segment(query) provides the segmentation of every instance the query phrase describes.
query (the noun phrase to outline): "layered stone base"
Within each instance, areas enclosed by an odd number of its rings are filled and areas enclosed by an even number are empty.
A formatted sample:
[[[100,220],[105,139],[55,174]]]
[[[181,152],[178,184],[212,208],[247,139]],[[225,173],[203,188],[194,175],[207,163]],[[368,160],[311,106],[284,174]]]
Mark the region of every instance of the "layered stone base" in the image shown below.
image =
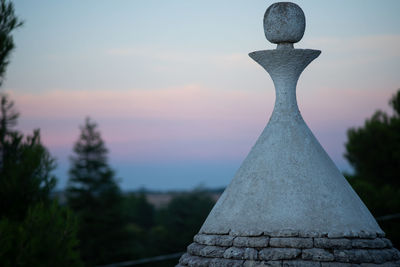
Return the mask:
[[[323,267],[338,266],[400,266],[400,253],[397,249],[393,248],[392,243],[386,238],[373,236],[365,237],[338,237],[332,238],[321,235],[316,235],[316,237],[288,236],[284,237],[264,236],[251,237],[227,235],[217,235],[199,234],[194,237],[194,242],[188,246],[187,251],[181,258],[177,266],[245,266],[249,267],[256,266],[319,266]]]

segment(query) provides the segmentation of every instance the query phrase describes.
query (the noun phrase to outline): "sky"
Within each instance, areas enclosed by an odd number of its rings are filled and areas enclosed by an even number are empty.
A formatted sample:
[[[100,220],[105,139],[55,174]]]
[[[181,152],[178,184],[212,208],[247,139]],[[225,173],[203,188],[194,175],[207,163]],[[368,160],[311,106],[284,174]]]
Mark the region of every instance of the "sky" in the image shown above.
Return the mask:
[[[68,178],[69,158],[72,154],[72,148],[79,135],[79,127],[87,116],[97,122],[109,152],[109,161],[124,191],[145,188],[155,190],[186,190],[201,186],[213,188],[227,186],[267,123],[272,111],[275,97],[273,84],[267,73],[247,56],[249,52],[276,48],[264,37],[263,18],[266,9],[273,1],[206,0],[202,1],[120,0],[55,1],[49,0],[14,0],[16,13],[26,24],[14,33],[15,47],[2,89],[10,95],[21,115],[17,128],[28,134],[40,127],[43,142],[57,161],[58,190],[65,188]],[[306,29],[303,39],[294,47],[323,50],[321,56],[309,65],[300,78],[297,88],[298,106],[308,125],[340,170],[352,171],[344,156],[347,129],[359,126],[378,109],[390,112],[387,102],[400,86],[400,0],[365,0],[333,1],[307,0],[294,2],[301,6],[306,16]]]

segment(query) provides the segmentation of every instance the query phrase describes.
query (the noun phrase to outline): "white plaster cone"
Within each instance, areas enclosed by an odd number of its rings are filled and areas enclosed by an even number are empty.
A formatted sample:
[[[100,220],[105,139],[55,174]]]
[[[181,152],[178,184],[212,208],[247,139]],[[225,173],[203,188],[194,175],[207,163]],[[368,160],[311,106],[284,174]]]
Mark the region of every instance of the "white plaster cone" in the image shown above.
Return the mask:
[[[285,232],[298,232],[303,235],[309,233],[323,233],[329,236],[359,236],[367,233],[374,235],[384,234],[373,217],[314,136],[302,118],[296,102],[296,86],[299,76],[309,63],[319,56],[320,50],[294,49],[292,43],[300,40],[304,33],[305,23],[301,9],[296,6],[288,6],[282,5],[273,5],[267,10],[264,20],[267,38],[278,44],[277,49],[253,52],[248,55],[261,65],[270,75],[275,85],[276,99],[273,113],[268,124],[233,179],[212,210],[202,227],[199,233],[212,234],[228,234],[246,236]],[[282,23],[282,7],[292,12],[289,22]]]
[[[296,102],[296,84],[301,73],[309,63],[319,56],[320,51],[307,49],[296,49],[290,48],[252,52],[248,55],[261,65],[270,75],[274,83],[276,92],[276,99],[274,109],[269,122],[249,154],[240,167],[231,183],[226,189],[212,210],[202,227],[199,233],[212,234],[226,234],[248,236],[282,232],[317,233],[324,233],[330,236],[354,236],[367,233],[372,234],[384,234],[373,217],[314,136],[302,118]]]

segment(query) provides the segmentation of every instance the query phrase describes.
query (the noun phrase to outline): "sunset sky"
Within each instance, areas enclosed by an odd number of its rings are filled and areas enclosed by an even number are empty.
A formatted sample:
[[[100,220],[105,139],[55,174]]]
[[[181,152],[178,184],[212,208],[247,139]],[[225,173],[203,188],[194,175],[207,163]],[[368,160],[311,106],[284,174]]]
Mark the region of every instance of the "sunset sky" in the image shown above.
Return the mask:
[[[16,13],[26,24],[13,34],[16,45],[2,90],[7,92],[15,102],[21,116],[17,128],[27,133],[40,127],[43,142],[57,159],[58,167],[55,172],[59,180],[58,189],[65,187],[68,175],[69,161],[73,146],[86,115],[96,121],[109,150],[110,165],[115,169],[122,188],[127,190],[143,187],[162,190],[177,189],[190,189],[200,185],[215,187],[227,185],[265,126],[272,111],[275,96],[272,81],[266,72],[248,57],[248,52],[276,48],[264,38],[263,23],[264,10],[274,2],[257,0],[249,1],[220,0],[191,1],[117,0],[113,1],[93,0],[81,1],[15,0]],[[387,101],[400,86],[400,0],[323,1],[319,0],[294,1],[301,6],[306,16],[306,31],[303,39],[294,47],[318,49],[323,52],[301,75],[297,89],[299,106],[305,120],[319,141],[341,170],[351,170],[343,155],[347,129],[359,126],[378,109],[389,111]]]

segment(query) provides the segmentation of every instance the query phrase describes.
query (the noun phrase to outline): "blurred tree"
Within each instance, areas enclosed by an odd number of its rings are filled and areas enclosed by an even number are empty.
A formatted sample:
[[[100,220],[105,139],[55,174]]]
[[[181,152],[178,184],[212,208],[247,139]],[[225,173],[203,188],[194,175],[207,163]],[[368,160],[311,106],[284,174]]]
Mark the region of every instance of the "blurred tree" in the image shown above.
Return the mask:
[[[356,129],[349,129],[347,134],[348,138],[346,145],[346,152],[345,156],[349,161],[355,170],[355,174],[369,181],[375,185],[383,185],[385,184],[400,187],[400,89],[392,98],[389,103],[393,110],[393,115],[391,116],[381,111],[376,111],[371,119],[366,120],[364,126]]]
[[[56,179],[51,173],[55,166],[54,160],[45,147],[41,144],[39,130],[34,131],[33,135],[25,138],[23,134],[13,129],[17,122],[18,114],[14,109],[13,102],[5,95],[1,95],[0,102],[0,150],[1,154],[0,169],[0,261],[2,266],[80,266],[79,254],[76,249],[77,242],[76,235],[76,220],[68,209],[61,207],[50,199],[50,193],[56,184]]]
[[[185,251],[187,246],[192,242],[194,236],[198,231],[214,205],[214,202],[211,198],[208,193],[202,190],[195,190],[195,191],[178,196],[172,199],[170,203],[164,208],[159,211],[157,221],[158,222],[157,227],[152,229],[152,238],[154,243],[154,247],[157,247],[160,252],[167,253],[171,253]]]
[[[154,206],[148,202],[146,196],[144,192],[140,192],[139,194],[135,194],[131,193],[124,196],[124,204],[123,208],[124,214],[128,223],[133,224],[145,230],[150,229],[154,224],[154,212],[155,214]]]
[[[75,143],[74,150],[75,154],[71,158],[71,167],[69,173],[70,174],[67,190],[67,197],[69,206],[78,214],[80,221],[80,228],[78,234],[80,241],[81,256],[87,265],[92,265],[112,263],[129,259],[130,252],[129,241],[129,236],[123,216],[122,209],[122,196],[119,188],[115,180],[113,171],[109,166],[107,160],[107,150],[95,123],[87,118],[84,126],[81,127],[81,132],[79,140]]]
[[[0,87],[4,79],[6,68],[9,63],[9,58],[11,53],[15,46],[11,33],[17,28],[23,25],[23,22],[16,17],[13,3],[5,0],[0,0]]]
[[[347,133],[348,138],[345,156],[353,167],[354,171],[354,175],[346,175],[349,181],[355,190],[367,206],[376,217],[392,214],[400,213],[400,89],[391,99],[389,102],[394,114],[390,115],[381,111],[376,111],[370,119],[367,119],[363,127],[349,129]],[[395,245],[400,246],[400,219],[393,219],[386,221],[379,222],[381,226]]]

